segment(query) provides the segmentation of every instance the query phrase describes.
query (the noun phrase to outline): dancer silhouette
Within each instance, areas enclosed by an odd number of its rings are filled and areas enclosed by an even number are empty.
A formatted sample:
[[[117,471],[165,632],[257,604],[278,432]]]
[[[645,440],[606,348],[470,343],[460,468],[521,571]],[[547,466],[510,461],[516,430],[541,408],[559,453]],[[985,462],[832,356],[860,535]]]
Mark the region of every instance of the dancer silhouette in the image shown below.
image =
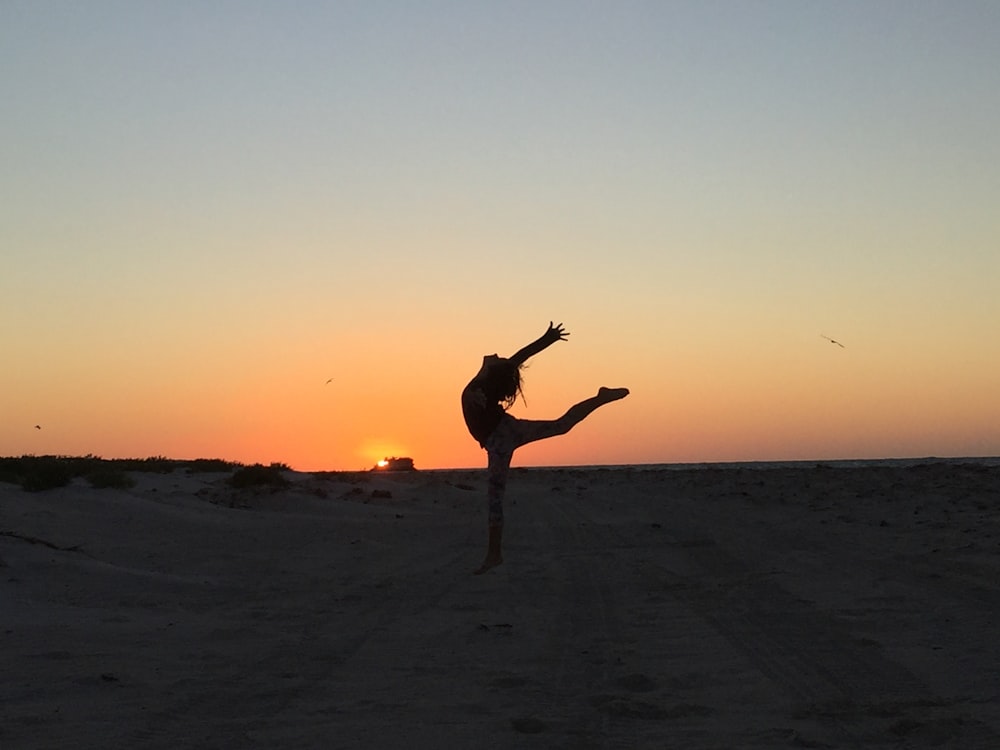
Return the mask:
[[[529,358],[568,336],[561,323],[556,325],[551,322],[543,335],[508,358],[492,354],[483,357],[482,367],[462,392],[463,415],[469,432],[488,453],[488,548],[484,562],[473,572],[480,574],[502,563],[503,502],[508,472],[514,450],[528,443],[566,433],[600,406],[623,398],[629,394],[628,388],[600,388],[597,395],[575,404],[560,418],[553,420],[523,420],[506,413],[521,392],[521,368]]]

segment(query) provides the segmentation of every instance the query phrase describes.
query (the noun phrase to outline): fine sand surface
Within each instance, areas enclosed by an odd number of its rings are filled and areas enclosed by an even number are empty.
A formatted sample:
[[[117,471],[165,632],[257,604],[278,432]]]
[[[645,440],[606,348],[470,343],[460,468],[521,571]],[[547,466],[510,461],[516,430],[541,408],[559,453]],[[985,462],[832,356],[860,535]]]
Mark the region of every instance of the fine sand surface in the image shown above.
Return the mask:
[[[664,748],[1000,748],[1000,467],[945,462],[904,468],[515,469],[508,486],[505,564],[480,577],[470,574],[485,554],[485,474],[477,471],[291,475],[292,487],[278,491],[230,489],[225,474],[135,474],[132,490],[94,489],[84,482],[34,494],[0,483],[0,677],[0,749],[54,748]]]

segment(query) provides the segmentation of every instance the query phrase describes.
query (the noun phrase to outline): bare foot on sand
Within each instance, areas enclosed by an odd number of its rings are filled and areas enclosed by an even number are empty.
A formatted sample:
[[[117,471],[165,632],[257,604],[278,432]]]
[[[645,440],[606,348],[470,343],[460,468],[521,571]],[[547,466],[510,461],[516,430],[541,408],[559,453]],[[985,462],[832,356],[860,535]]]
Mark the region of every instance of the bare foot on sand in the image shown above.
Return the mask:
[[[621,399],[629,395],[629,388],[614,388],[600,387],[597,397],[603,402],[608,403]]]
[[[502,556],[490,556],[488,555],[479,568],[472,572],[475,575],[480,575],[495,567],[499,566],[503,561]]]

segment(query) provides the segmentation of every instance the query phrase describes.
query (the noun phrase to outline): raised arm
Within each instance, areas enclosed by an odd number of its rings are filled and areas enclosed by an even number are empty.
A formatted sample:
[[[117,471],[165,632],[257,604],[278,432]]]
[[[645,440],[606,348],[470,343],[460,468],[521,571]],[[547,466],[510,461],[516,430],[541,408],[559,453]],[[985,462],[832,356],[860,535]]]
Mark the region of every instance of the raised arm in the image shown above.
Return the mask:
[[[562,323],[554,325],[550,320],[549,327],[543,335],[533,342],[524,347],[514,354],[510,359],[515,365],[520,366],[532,356],[539,353],[552,344],[558,341],[566,339],[570,334],[563,329]]]

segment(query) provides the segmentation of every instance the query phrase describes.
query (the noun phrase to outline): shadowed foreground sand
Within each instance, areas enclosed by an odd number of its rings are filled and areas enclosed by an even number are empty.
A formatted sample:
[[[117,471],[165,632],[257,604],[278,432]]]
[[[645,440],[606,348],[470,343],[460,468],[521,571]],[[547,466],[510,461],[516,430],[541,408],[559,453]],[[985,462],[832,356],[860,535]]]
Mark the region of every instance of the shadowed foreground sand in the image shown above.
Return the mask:
[[[230,489],[223,474],[136,475],[133,490],[95,490],[82,483],[36,494],[0,483],[0,704],[0,748],[76,748],[803,748],[1000,748],[1000,514],[1000,468],[943,463],[909,468],[514,470],[509,483],[505,564],[483,576],[470,576],[485,545],[485,473],[471,471],[293,476],[293,487],[276,492]]]

